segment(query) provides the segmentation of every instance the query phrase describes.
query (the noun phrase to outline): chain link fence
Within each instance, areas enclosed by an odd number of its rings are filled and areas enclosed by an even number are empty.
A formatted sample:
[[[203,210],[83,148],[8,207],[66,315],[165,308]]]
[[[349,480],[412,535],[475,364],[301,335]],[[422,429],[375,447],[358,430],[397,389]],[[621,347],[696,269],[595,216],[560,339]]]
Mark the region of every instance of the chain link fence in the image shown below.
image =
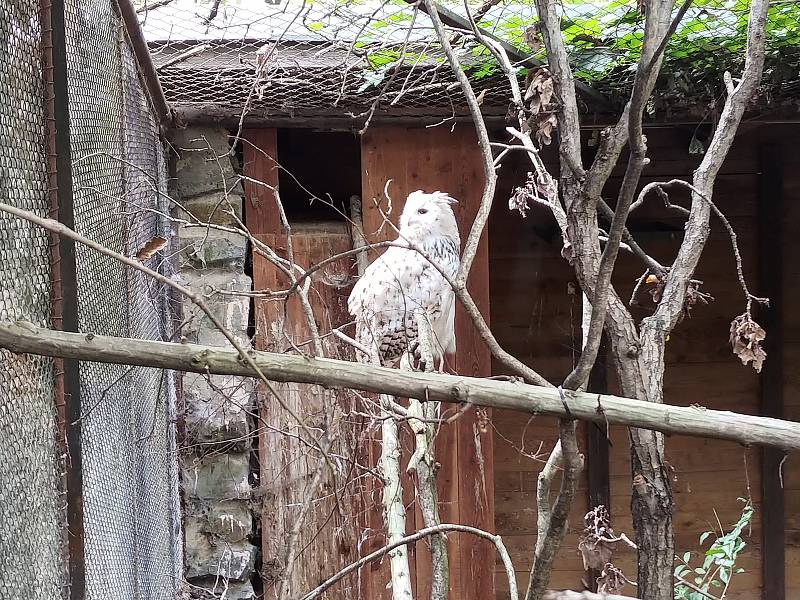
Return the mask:
[[[54,370],[52,360],[36,356],[13,355],[0,349],[0,564],[0,598],[59,598],[65,581],[62,554],[62,534],[65,516],[60,474],[62,469],[54,393]],[[0,99],[0,201],[29,210],[41,216],[49,216],[47,145],[45,133],[44,92],[40,59],[41,33],[38,1],[17,0],[0,4]],[[25,320],[41,326],[49,326],[51,321],[51,288],[47,231],[0,212],[0,320]]]
[[[175,423],[176,401],[174,376],[161,370],[83,362],[79,366],[83,524],[66,523],[65,471],[76,464],[64,451],[65,423],[59,423],[57,406],[61,403],[52,359],[0,352],[0,600],[69,597],[68,559],[79,557],[81,549],[65,542],[67,528],[81,540],[86,599],[174,599],[182,577],[182,549]],[[69,124],[75,228],[78,232],[125,256],[132,256],[157,237],[169,238],[166,161],[156,122],[123,21],[113,0],[65,0],[68,114],[48,114],[47,100],[52,93],[42,59],[49,36],[44,35],[40,0],[13,0],[0,6],[0,201],[46,216],[50,213],[48,119]],[[171,338],[171,319],[165,287],[111,258],[77,244],[76,251],[77,310],[80,332],[159,340]],[[47,328],[58,318],[52,281],[71,275],[52,271],[47,231],[0,212],[0,320],[23,319]],[[142,261],[151,268],[170,275],[162,252]]]
[[[307,115],[362,115],[376,107],[389,114],[466,113],[464,98],[444,58],[427,15],[405,0],[160,0],[137,0],[137,10],[169,101],[199,116],[215,116],[226,110],[264,117],[293,117]],[[741,72],[749,6],[748,0],[696,0],[687,11],[666,50],[663,73],[649,111],[652,116],[676,110],[706,115],[722,104],[724,71]],[[603,95],[611,107],[623,106],[630,91],[643,37],[643,3],[632,0],[566,0],[560,3],[562,29],[576,78]],[[800,4],[795,0],[773,0],[769,13],[766,68],[756,108],[765,110],[796,103],[800,82]],[[528,56],[547,63],[534,2],[470,0],[471,13],[483,30],[512,45],[518,53],[512,59]],[[509,87],[490,54],[456,26],[450,28],[452,43],[480,95],[485,113],[505,114],[511,97]],[[467,16],[463,1],[442,0],[438,3],[461,19]],[[526,75],[525,65],[519,61],[521,79]]]

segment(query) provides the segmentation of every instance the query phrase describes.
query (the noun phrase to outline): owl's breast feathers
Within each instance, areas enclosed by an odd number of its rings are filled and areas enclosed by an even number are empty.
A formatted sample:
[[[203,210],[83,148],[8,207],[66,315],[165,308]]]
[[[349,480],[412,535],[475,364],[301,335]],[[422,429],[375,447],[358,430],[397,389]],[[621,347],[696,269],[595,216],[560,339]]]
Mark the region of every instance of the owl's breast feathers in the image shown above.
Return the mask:
[[[355,286],[348,300],[348,310],[356,320],[356,339],[364,346],[372,348],[377,344],[382,363],[392,363],[408,350],[414,350],[417,334],[416,312],[424,313],[431,325],[436,343],[443,352],[454,348],[453,315],[454,294],[448,282],[431,262],[435,262],[448,277],[455,278],[459,265],[458,245],[455,240],[445,237],[436,237],[419,246],[421,253],[409,248],[391,247],[370,265]]]

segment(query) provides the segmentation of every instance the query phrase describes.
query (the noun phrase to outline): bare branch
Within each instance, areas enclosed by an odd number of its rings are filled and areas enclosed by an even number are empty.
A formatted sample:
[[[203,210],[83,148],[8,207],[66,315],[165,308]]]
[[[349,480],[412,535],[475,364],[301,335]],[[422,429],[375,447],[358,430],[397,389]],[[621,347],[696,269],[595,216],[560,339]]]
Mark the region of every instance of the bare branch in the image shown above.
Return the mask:
[[[630,146],[630,155],[609,231],[608,241],[605,246],[595,275],[590,265],[584,265],[584,271],[592,280],[590,289],[584,289],[591,297],[593,310],[586,343],[577,365],[565,380],[564,386],[572,389],[586,380],[597,357],[608,307],[608,299],[614,267],[628,214],[634,199],[643,168],[647,164],[645,139],[643,135],[642,122],[645,104],[654,87],[661,56],[666,45],[667,33],[663,24],[665,16],[669,16],[674,2],[670,0],[660,0],[648,4],[644,42],[638,68],[635,77],[628,113],[628,139]],[[584,197],[584,202],[592,203],[593,199]],[[577,210],[586,210],[582,207],[572,207]],[[581,240],[583,246],[587,240]]]
[[[729,151],[745,110],[762,76],[766,38],[766,19],[769,6],[768,0],[753,0],[750,11],[744,73],[740,81],[727,98],[717,128],[704,157],[694,175],[693,186],[709,200],[712,196],[713,186],[720,168]],[[693,192],[691,212],[687,224],[683,243],[669,273],[663,295],[655,314],[643,322],[643,331],[650,329],[656,337],[662,337],[676,325],[682,311],[686,293],[686,282],[692,277],[707,239],[711,205],[697,193]]]
[[[452,70],[462,89],[475,127],[482,159],[485,182],[480,204],[465,245],[456,281],[457,287],[466,287],[466,281],[476,254],[478,245],[490,213],[496,186],[497,177],[492,156],[490,140],[477,98],[467,77],[447,37],[445,29],[438,12],[438,8],[434,0],[423,0],[424,7],[433,24],[434,29]]]
[[[558,3],[554,0],[536,0],[536,5],[539,17],[543,25],[542,30],[544,40],[548,55],[550,70],[554,77],[557,94],[562,104],[559,120],[559,132],[561,137],[560,148],[560,154],[573,169],[578,165],[582,169],[580,125],[574,78],[569,63],[569,59],[561,31],[561,21],[557,11]],[[579,179],[583,177],[584,173],[580,172],[573,175]],[[568,167],[565,163],[562,167],[562,175]]]
[[[301,598],[301,600],[312,600],[318,597],[344,577],[397,548],[414,542],[429,536],[450,531],[467,533],[490,541],[494,544],[504,566],[509,582],[509,593],[511,600],[518,600],[518,595],[513,565],[501,537],[470,526],[455,524],[443,524],[433,527],[423,528],[388,545],[375,551],[353,563],[332,577],[325,581],[316,588]]]

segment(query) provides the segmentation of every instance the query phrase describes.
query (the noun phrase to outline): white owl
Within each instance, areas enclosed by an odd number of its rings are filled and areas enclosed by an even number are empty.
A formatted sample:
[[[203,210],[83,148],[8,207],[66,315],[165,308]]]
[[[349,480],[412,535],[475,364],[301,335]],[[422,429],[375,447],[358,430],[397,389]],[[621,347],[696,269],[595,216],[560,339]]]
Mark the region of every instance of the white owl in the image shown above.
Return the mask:
[[[356,321],[356,340],[363,346],[370,349],[377,347],[381,363],[387,365],[395,363],[405,352],[414,353],[418,350],[417,318],[426,318],[432,335],[432,353],[441,364],[445,354],[455,352],[455,299],[453,290],[439,270],[430,263],[434,262],[453,280],[459,268],[460,239],[457,224],[451,206],[456,201],[447,194],[439,191],[428,193],[419,190],[409,194],[401,217],[397,244],[407,244],[411,247],[390,247],[367,268],[352,290],[348,300],[348,309]]]

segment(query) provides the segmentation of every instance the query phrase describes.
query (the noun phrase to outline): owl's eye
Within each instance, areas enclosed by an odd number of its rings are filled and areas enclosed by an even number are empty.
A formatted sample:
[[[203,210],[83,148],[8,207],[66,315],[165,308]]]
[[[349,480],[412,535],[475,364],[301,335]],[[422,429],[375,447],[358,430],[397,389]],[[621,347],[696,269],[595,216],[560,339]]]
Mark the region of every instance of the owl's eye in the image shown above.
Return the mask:
[[[428,210],[424,208],[421,208],[417,210],[418,214],[425,214],[429,211]]]

